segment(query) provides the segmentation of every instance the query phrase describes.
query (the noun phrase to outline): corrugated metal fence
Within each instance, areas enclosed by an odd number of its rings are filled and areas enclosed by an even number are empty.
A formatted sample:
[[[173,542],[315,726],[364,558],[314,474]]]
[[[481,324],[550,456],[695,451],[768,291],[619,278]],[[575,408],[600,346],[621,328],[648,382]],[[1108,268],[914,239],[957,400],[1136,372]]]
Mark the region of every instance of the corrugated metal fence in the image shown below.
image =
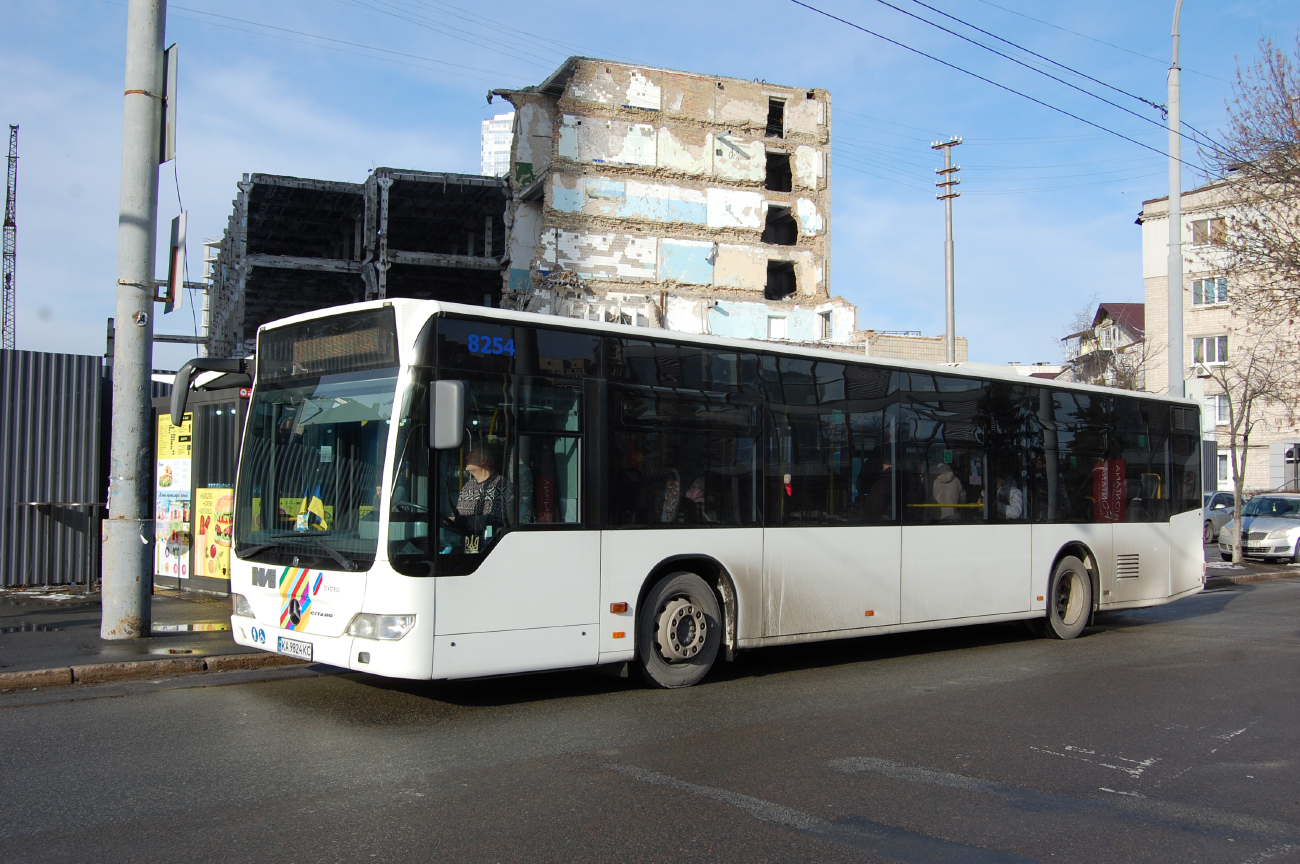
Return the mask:
[[[101,357],[11,350],[0,351],[0,571],[4,587],[98,582],[100,559],[100,532],[107,478],[101,474],[102,431],[105,385]]]

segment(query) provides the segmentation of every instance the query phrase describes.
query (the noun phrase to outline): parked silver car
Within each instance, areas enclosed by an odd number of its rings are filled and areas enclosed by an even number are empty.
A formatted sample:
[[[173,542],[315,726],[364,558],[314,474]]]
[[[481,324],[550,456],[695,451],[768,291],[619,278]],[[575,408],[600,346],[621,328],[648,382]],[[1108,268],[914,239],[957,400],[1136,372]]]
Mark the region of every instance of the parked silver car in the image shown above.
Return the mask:
[[[1300,563],[1300,494],[1274,493],[1253,497],[1242,507],[1243,556],[1287,559]],[[1232,552],[1231,537],[1234,523],[1230,519],[1221,530],[1219,546],[1223,560],[1231,560]]]
[[[1206,495],[1203,511],[1203,542],[1208,545],[1216,541],[1222,528],[1233,516],[1235,495],[1231,492],[1215,492]]]

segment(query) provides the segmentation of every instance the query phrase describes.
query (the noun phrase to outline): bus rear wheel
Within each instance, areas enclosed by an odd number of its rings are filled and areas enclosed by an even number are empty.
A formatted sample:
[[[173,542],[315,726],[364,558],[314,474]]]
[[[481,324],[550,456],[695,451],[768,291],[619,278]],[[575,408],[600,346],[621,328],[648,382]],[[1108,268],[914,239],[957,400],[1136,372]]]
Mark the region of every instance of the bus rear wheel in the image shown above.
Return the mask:
[[[1043,630],[1045,636],[1058,639],[1071,639],[1080,635],[1086,626],[1092,610],[1092,586],[1089,572],[1081,560],[1071,555],[1059,560],[1049,583],[1047,597],[1047,615]]]
[[[717,599],[709,585],[695,573],[680,571],[663,577],[650,589],[638,613],[637,630],[637,659],[644,680],[652,687],[673,688],[690,686],[702,680],[711,668],[718,652],[722,628],[720,608]]]

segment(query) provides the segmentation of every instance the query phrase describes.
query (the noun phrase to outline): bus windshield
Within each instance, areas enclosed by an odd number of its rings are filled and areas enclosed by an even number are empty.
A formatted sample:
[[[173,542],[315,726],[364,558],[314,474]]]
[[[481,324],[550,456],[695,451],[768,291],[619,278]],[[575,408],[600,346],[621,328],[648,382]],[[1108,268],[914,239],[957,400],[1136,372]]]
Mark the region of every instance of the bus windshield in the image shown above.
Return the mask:
[[[250,407],[240,473],[236,521],[236,554],[241,558],[265,563],[364,571],[374,562],[378,535],[378,500],[388,431],[396,389],[397,369],[387,368],[261,383]]]

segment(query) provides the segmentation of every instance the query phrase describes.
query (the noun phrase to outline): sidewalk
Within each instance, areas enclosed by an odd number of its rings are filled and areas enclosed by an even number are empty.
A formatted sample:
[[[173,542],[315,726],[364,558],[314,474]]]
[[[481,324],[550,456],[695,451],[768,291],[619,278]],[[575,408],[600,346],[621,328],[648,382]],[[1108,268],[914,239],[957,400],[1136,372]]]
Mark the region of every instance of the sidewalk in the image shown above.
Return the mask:
[[[152,600],[152,637],[134,640],[108,641],[99,638],[101,610],[99,597],[74,586],[62,589],[0,590],[0,691],[18,686],[35,686],[79,682],[84,683],[131,678],[283,665],[298,661],[235,644],[230,633],[228,599],[159,589]]]
[[[1234,584],[1242,584],[1265,581],[1300,578],[1300,566],[1286,563],[1265,562],[1258,559],[1244,559],[1240,565],[1222,560],[1218,547],[1212,544],[1204,547],[1206,566],[1206,588],[1224,587]]]

